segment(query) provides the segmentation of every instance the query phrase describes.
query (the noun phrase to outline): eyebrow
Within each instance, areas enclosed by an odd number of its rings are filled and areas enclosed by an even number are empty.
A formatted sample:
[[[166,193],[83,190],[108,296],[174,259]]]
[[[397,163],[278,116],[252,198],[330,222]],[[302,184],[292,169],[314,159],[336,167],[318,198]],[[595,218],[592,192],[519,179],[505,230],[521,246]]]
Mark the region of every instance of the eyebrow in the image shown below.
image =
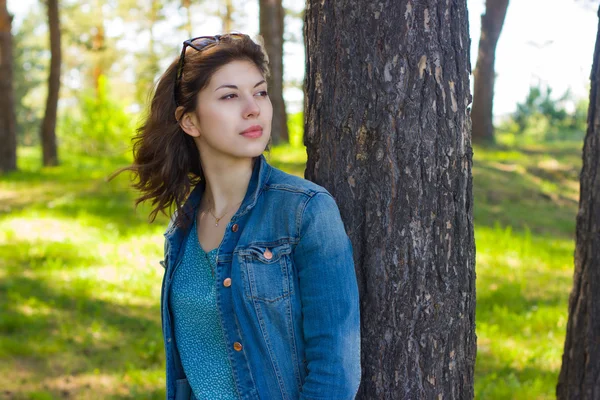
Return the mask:
[[[216,89],[214,90],[216,91],[220,89],[226,88],[235,89],[239,89],[236,85],[232,85],[226,84],[227,85],[222,85],[220,86]],[[261,80],[261,81],[257,83],[254,87],[255,88],[264,83],[266,83],[266,81],[265,80]]]

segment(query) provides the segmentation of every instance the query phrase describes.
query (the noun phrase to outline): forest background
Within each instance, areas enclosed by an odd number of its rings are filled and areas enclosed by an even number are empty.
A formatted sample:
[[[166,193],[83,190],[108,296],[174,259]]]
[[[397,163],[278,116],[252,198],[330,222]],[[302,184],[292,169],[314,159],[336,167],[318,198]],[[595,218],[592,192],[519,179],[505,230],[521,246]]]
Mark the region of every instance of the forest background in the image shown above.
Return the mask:
[[[158,74],[179,54],[182,39],[232,29],[255,34],[259,31],[258,4],[244,1],[202,2],[76,0],[60,2],[62,45],[61,88],[56,129],[59,166],[42,168],[39,133],[44,113],[50,55],[45,4],[31,1],[8,1],[8,10],[13,13],[15,106],[17,121],[18,171],[0,176],[0,379],[6,398],[25,399],[80,398],[164,398],[164,361],[158,307],[160,290],[163,217],[152,226],[146,222],[147,206],[134,211],[127,176],[108,183],[105,177],[131,160],[129,142]],[[495,145],[475,145],[474,158],[475,229],[477,249],[477,325],[478,347],[475,381],[476,398],[553,398],[561,363],[573,269],[573,253],[582,147],[588,107],[589,80],[597,23],[594,5],[571,0],[532,1],[510,3],[496,54]],[[281,139],[268,156],[274,165],[302,177],[306,160],[303,142],[302,88],[304,56],[302,37],[302,4],[285,0],[284,86],[289,140]],[[469,1],[472,64],[475,68],[483,1]],[[530,18],[533,9],[539,17]]]

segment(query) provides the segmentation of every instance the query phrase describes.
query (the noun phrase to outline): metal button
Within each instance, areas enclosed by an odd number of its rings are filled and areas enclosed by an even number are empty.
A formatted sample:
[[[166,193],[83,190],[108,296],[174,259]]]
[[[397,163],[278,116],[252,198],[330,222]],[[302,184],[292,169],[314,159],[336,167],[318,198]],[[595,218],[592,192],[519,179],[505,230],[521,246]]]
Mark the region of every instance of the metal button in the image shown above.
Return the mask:
[[[267,260],[271,260],[273,256],[272,252],[267,248],[264,253],[263,255]]]
[[[167,342],[168,340],[169,344],[171,342],[171,338],[168,338]]]
[[[231,285],[231,278],[225,278],[223,282],[223,286],[228,287],[232,286]]]
[[[231,228],[231,229],[233,232],[237,232],[239,227],[238,224],[234,224]]]
[[[233,345],[233,346],[236,351],[240,351],[242,350],[242,346],[241,343],[237,342],[236,341]]]

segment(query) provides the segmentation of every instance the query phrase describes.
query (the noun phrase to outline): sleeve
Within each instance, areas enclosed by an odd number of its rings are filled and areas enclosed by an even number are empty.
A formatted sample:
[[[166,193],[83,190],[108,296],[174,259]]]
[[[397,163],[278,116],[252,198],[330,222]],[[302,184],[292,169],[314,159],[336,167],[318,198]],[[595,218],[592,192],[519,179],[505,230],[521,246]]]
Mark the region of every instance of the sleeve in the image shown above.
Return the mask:
[[[308,201],[303,213],[300,231],[300,239],[294,251],[294,264],[298,271],[303,319],[303,330],[308,373],[301,391],[300,400],[348,399],[354,399],[359,386],[361,374],[360,359],[360,328],[359,299],[351,243],[345,231],[338,208],[333,198],[327,193],[317,193]]]

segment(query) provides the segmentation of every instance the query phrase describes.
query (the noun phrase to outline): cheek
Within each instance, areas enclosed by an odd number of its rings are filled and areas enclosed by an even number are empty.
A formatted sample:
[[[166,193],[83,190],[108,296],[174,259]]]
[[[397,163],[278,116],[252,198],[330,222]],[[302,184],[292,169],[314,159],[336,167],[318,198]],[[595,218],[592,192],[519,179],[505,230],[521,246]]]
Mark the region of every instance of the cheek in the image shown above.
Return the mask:
[[[213,130],[217,129],[225,124],[230,120],[222,108],[208,108],[203,110],[199,115],[200,124],[203,129],[208,130]]]
[[[270,119],[272,119],[273,113],[273,108],[271,103],[270,100],[266,106],[264,112],[265,110],[265,115]]]

